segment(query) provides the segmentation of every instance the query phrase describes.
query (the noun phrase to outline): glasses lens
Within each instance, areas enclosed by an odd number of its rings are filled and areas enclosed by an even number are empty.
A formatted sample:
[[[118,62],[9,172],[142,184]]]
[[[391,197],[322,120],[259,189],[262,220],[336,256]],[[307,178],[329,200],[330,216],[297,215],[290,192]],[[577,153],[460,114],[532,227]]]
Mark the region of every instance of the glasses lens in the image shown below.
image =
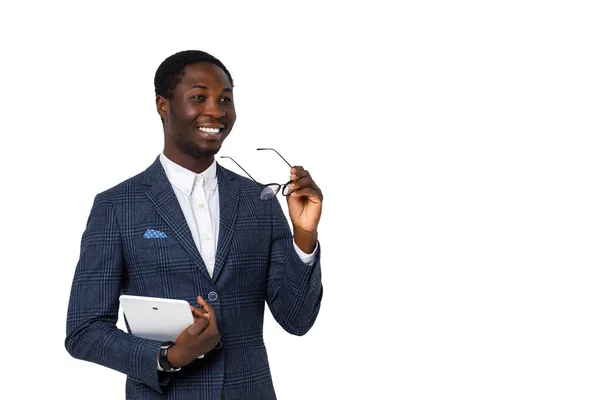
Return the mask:
[[[288,185],[287,183],[283,189],[282,193],[285,197],[286,196],[290,193],[289,187],[289,184]]]
[[[260,195],[261,200],[268,200],[274,197],[279,189],[278,185],[270,185],[264,187],[261,192]]]

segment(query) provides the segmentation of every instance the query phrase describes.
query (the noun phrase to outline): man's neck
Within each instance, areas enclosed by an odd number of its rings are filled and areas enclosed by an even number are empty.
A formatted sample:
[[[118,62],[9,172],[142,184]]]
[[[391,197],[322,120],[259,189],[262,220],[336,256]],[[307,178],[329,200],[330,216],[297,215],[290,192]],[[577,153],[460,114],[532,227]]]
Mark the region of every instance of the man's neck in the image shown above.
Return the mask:
[[[165,149],[163,152],[166,157],[173,162],[180,166],[197,174],[201,173],[207,169],[214,161],[214,155],[209,155],[198,157],[193,157],[185,154],[177,153],[173,154]]]

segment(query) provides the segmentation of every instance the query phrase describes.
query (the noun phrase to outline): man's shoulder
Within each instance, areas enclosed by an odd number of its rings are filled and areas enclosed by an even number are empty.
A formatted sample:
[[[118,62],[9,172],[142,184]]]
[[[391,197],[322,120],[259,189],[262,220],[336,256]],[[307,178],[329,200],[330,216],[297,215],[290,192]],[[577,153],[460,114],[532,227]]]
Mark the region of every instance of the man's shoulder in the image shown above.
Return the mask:
[[[108,200],[117,201],[124,198],[124,196],[134,196],[137,194],[143,194],[149,187],[150,178],[153,174],[160,173],[162,168],[159,162],[155,162],[143,171],[119,183],[112,187],[101,192],[96,196],[99,198],[104,198]]]

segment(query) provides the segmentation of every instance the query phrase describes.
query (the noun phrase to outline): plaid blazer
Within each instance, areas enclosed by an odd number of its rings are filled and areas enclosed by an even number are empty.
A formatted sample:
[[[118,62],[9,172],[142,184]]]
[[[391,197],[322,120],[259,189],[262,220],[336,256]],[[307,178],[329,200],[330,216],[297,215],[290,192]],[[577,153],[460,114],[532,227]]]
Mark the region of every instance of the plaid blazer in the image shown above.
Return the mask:
[[[290,228],[277,199],[265,201],[259,199],[260,187],[255,183],[218,165],[217,171],[220,209],[219,238],[213,277],[209,276],[164,169],[158,158],[146,171],[96,196],[82,239],[80,258],[74,274],[67,315],[65,347],[72,356],[112,368],[127,374],[126,399],[276,399],[263,340],[263,322],[265,301],[276,320],[287,332],[302,336],[311,328],[319,311],[322,292],[319,250],[313,266],[303,264],[294,250]],[[201,295],[215,310],[222,339],[212,351],[175,373],[157,372],[159,342],[136,337],[117,328],[120,294],[183,299],[196,306],[196,296]],[[166,238],[144,239],[144,233],[150,228],[166,233]]]

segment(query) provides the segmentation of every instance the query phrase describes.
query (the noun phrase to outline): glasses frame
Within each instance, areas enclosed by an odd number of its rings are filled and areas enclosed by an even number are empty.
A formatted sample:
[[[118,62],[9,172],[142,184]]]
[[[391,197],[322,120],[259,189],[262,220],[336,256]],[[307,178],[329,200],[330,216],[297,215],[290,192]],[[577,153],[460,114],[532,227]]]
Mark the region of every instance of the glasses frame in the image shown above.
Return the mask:
[[[284,184],[272,183],[267,184],[263,184],[258,182],[237,162],[233,158],[229,156],[220,156],[220,158],[227,158],[231,160],[241,169],[245,172],[247,176],[251,178],[254,182],[262,188],[260,196],[260,200],[269,200],[276,197],[280,190],[281,190],[283,196],[288,196],[292,193],[285,193],[287,186],[293,182],[291,180]],[[257,148],[258,151],[268,150],[273,151],[291,168],[292,166],[278,151],[272,148]],[[268,186],[274,194],[267,196],[263,196],[263,193]],[[273,189],[274,186],[277,189]]]

